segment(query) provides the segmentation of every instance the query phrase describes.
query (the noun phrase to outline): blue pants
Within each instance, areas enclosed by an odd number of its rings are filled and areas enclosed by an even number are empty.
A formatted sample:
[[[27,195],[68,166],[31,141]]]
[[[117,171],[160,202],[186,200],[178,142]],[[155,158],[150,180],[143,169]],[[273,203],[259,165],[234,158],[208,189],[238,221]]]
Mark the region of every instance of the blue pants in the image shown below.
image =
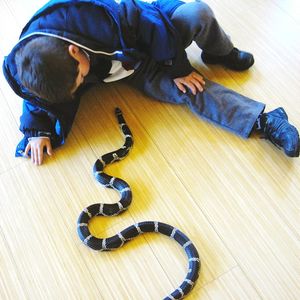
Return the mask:
[[[171,103],[187,105],[192,111],[200,117],[221,127],[245,138],[249,136],[258,117],[263,111],[265,107],[264,103],[257,102],[223,86],[206,79],[205,90],[194,95],[189,91],[185,94],[180,91],[175,84],[172,78],[160,69],[159,65],[149,58],[142,62],[134,74],[124,80],[129,84],[142,91],[147,95],[159,100]],[[182,5],[176,9],[171,17],[173,24],[181,35],[185,48],[193,41],[203,50],[215,55],[226,55],[233,49],[233,45],[228,37],[220,27],[211,10],[206,4],[201,1],[187,3]]]

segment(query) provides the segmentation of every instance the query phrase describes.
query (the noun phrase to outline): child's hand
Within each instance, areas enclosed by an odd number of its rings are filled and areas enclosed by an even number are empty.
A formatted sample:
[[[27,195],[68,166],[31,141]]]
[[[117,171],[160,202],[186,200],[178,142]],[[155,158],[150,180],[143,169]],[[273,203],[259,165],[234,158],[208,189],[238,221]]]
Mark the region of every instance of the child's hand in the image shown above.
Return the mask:
[[[47,150],[47,153],[50,157],[53,153],[50,138],[48,137],[34,137],[27,139],[30,141],[29,142],[25,150],[24,156],[27,157],[30,150],[31,150],[31,162],[37,165],[41,165],[43,161],[44,151],[45,146]]]
[[[184,93],[186,93],[186,87],[188,87],[195,96],[197,92],[203,92],[205,84],[204,78],[198,73],[193,71],[193,72],[188,75],[184,77],[175,78],[174,81],[179,90],[183,92]]]

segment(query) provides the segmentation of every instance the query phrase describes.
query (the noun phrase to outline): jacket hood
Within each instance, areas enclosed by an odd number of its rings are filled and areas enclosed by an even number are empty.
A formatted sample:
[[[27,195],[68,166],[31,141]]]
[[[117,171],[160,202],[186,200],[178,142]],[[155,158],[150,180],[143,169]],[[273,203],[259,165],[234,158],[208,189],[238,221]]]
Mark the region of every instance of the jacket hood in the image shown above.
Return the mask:
[[[44,35],[56,37],[75,44],[92,52],[112,56],[119,52],[126,47],[122,37],[118,13],[119,11],[118,4],[113,0],[52,0],[46,4],[36,12],[23,29],[20,36],[19,44],[35,35]],[[111,33],[111,27],[113,27],[119,37],[119,41],[113,40]],[[103,19],[109,19],[110,27],[104,26]]]
[[[3,64],[3,71],[6,78],[11,87],[19,97],[25,98],[43,107],[45,105],[39,99],[22,86],[17,75],[17,69],[15,63],[15,53],[26,43],[36,37],[41,35],[55,37],[76,45],[81,48],[99,55],[108,56],[112,59],[123,61],[127,61],[131,58],[123,54],[125,50],[128,54],[132,49],[126,49],[125,44],[122,37],[118,13],[119,11],[118,4],[113,0],[52,0],[45,5],[35,13],[22,30],[19,41],[5,58]]]

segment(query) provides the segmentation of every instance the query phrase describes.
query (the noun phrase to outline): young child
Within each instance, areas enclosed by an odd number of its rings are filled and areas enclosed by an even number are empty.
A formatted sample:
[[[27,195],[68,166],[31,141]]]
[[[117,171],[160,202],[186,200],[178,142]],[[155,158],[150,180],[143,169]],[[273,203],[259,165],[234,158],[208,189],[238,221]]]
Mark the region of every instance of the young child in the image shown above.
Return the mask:
[[[249,137],[253,131],[258,130],[275,145],[283,149],[286,155],[293,157],[299,157],[299,135],[297,129],[288,122],[288,118],[282,107],[264,114],[265,105],[241,95],[220,85],[203,78],[190,64],[185,51],[186,47],[193,41],[202,49],[202,59],[205,64],[220,64],[234,70],[246,70],[253,65],[254,59],[251,54],[237,49],[219,25],[211,9],[202,1],[187,3],[177,0],[157,0],[150,4],[136,0],[122,0],[119,4],[112,0],[76,0],[53,0],[48,3],[35,14],[24,28],[17,44],[4,60],[3,69],[6,78],[13,90],[24,99],[20,130],[24,133],[24,137],[17,147],[16,156],[30,156],[33,163],[39,165],[43,162],[44,149],[51,156],[52,149],[63,144],[71,128],[79,103],[82,92],[92,83],[122,80],[152,97],[162,101],[188,105],[191,110],[201,117],[245,138]]]

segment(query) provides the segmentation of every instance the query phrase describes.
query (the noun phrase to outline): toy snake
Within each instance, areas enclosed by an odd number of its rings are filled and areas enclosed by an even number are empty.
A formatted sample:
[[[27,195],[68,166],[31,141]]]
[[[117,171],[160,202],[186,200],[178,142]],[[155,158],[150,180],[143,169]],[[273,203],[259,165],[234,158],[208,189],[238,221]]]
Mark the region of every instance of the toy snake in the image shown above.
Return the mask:
[[[78,219],[77,228],[79,236],[83,243],[94,250],[105,251],[114,250],[123,246],[125,243],[143,233],[150,232],[154,232],[163,234],[173,239],[181,245],[188,257],[188,272],[184,280],[179,287],[163,300],[172,299],[181,299],[189,293],[197,280],[201,265],[200,259],[197,250],[192,242],[184,233],[170,225],[155,221],[144,221],[130,226],[113,236],[108,238],[98,238],[92,235],[89,230],[88,225],[90,219],[96,216],[115,216],[128,209],[132,199],[132,193],[130,187],[124,180],[109,175],[103,172],[106,165],[111,164],[124,158],[130,150],[133,144],[133,140],[131,132],[126,123],[120,109],[116,108],[115,113],[121,130],[125,138],[125,142],[123,146],[117,150],[103,155],[94,163],[93,172],[95,179],[105,187],[114,189],[120,193],[121,198],[117,203],[113,204],[98,203],[89,206],[82,211]]]

